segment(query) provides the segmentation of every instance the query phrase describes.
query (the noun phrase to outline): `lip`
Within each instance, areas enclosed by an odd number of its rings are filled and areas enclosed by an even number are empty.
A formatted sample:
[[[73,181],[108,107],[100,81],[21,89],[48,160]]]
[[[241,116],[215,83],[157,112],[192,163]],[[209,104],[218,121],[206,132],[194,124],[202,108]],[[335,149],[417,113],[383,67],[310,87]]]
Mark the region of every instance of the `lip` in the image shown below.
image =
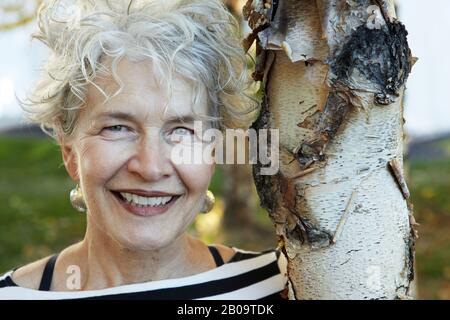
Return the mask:
[[[181,194],[168,193],[160,191],[148,191],[140,189],[118,189],[112,191],[115,192],[130,193],[135,194],[140,196],[149,197],[154,196],[158,197],[171,196],[178,196]]]
[[[153,216],[160,215],[168,211],[181,196],[181,195],[170,194],[159,192],[146,192],[148,191],[137,193],[139,192],[131,192],[131,189],[126,191],[111,191],[114,196],[118,201],[123,208],[130,213],[142,217],[148,217]],[[162,206],[153,207],[149,206],[145,207],[138,207],[131,203],[126,202],[118,192],[125,192],[132,193],[143,196],[171,196],[173,197],[169,202]]]

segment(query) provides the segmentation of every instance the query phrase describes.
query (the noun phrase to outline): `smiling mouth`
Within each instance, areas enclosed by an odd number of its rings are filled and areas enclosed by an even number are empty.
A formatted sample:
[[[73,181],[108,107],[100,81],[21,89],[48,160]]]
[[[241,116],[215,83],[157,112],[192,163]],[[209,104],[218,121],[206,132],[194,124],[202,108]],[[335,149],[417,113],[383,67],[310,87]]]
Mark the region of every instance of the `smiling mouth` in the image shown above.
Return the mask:
[[[180,195],[154,196],[144,197],[136,194],[123,192],[111,191],[115,197],[119,202],[124,209],[129,212],[135,215],[142,216],[149,216],[158,215],[164,213],[182,196]]]

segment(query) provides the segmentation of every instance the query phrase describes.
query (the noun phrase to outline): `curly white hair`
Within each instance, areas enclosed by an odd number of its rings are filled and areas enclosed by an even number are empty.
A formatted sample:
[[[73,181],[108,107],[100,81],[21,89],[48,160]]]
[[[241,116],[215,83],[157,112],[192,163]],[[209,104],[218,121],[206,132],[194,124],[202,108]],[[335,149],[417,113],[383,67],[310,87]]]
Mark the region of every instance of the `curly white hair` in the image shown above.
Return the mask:
[[[67,137],[73,133],[79,109],[86,106],[86,94],[88,85],[95,85],[94,79],[98,76],[110,75],[121,86],[112,96],[102,91],[106,99],[121,93],[122,84],[116,73],[118,61],[123,58],[134,60],[150,59],[156,77],[170,95],[173,74],[178,74],[196,83],[192,103],[198,100],[202,89],[207,89],[210,109],[210,119],[216,128],[247,128],[257,115],[258,107],[257,101],[248,91],[250,80],[248,73],[247,58],[241,46],[239,23],[219,0],[48,0],[41,5],[38,14],[39,31],[31,36],[42,41],[51,51],[45,71],[25,101],[19,101],[29,120],[40,124],[44,131],[54,137]],[[112,58],[111,68],[107,68],[101,61],[106,57]]]

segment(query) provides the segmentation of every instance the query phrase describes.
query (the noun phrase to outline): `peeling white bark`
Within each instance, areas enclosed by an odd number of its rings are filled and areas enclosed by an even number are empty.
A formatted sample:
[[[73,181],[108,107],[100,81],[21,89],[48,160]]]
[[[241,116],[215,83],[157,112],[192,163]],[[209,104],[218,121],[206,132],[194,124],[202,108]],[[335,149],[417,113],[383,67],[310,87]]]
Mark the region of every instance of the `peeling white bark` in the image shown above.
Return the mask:
[[[266,119],[264,125],[279,129],[280,145],[280,174],[268,180],[256,181],[263,202],[273,202],[269,210],[288,260],[289,292],[290,299],[391,299],[408,297],[412,270],[411,246],[413,242],[409,218],[409,206],[395,177],[390,171],[388,163],[395,158],[402,174],[403,118],[402,96],[404,88],[402,82],[396,93],[383,91],[386,85],[355,67],[346,79],[334,74],[331,65],[349,41],[360,26],[372,30],[392,22],[395,16],[391,1],[378,1],[381,7],[374,7],[371,1],[306,0],[302,1],[285,0],[281,2],[271,26],[258,34],[262,47],[269,51],[265,65]],[[298,152],[304,145],[320,149],[319,157],[307,164],[302,163]],[[335,115],[326,120],[334,121],[342,114],[344,120],[336,126],[338,132],[320,131],[326,112]],[[383,55],[373,54],[367,64],[385,64]],[[332,111],[343,101],[350,106],[346,113]],[[381,91],[386,94],[380,98]]]
[[[324,60],[328,54],[328,48],[325,42],[320,40],[320,21],[317,9],[316,10],[314,1],[280,1],[273,21],[270,27],[260,32],[258,36],[261,42],[261,46],[266,49],[277,50],[283,50],[283,43],[289,47],[291,51],[290,59],[294,62],[302,60],[315,59]]]
[[[408,260],[408,241],[410,234],[407,205],[386,164],[392,159],[402,162],[402,107],[399,98],[398,102],[387,107],[372,106],[367,113],[354,111],[336,138],[327,147],[327,165],[295,181],[303,190],[307,205],[305,217],[313,220],[318,227],[334,234],[352,194],[353,200],[348,209],[348,216],[334,244],[317,250],[290,237],[285,245],[289,260],[290,280],[297,293],[297,299],[352,299],[393,298],[405,293],[402,288],[408,286],[407,274]],[[310,133],[296,126],[304,117],[297,116],[313,105],[324,105],[314,87],[322,88],[321,81],[324,71],[323,65],[305,67],[302,62],[292,64],[283,53],[277,53],[276,63],[272,67],[267,93],[270,98],[270,109],[277,110],[272,119],[273,127],[280,129],[280,139],[282,146],[291,150],[301,141],[307,140]],[[286,176],[293,175],[299,168],[285,160],[280,168]],[[278,224],[277,233],[286,236],[285,224]],[[304,101],[300,106],[297,101]]]

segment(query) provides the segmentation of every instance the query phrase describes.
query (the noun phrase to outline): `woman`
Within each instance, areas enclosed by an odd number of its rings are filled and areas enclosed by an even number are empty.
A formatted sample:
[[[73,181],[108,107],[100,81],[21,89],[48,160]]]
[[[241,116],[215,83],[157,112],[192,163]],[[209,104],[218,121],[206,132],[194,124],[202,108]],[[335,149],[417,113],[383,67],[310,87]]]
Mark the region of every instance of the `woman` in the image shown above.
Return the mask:
[[[200,152],[205,144],[196,124],[201,123],[203,128],[242,128],[251,123],[254,109],[244,90],[246,82],[246,60],[239,43],[236,22],[218,0],[170,1],[72,1],[51,1],[40,8],[38,16],[40,32],[33,36],[44,42],[52,51],[45,74],[24,106],[31,120],[36,122],[59,143],[67,172],[77,186],[70,195],[73,207],[88,214],[85,238],[57,254],[13,270],[0,277],[0,299],[140,298],[157,299],[246,299],[279,298],[286,282],[283,256],[274,250],[261,253],[247,252],[222,245],[208,246],[187,234],[186,230],[199,211],[207,212],[212,203],[211,195],[206,191],[215,167],[213,162],[190,163],[174,161],[173,152],[175,148]]]

